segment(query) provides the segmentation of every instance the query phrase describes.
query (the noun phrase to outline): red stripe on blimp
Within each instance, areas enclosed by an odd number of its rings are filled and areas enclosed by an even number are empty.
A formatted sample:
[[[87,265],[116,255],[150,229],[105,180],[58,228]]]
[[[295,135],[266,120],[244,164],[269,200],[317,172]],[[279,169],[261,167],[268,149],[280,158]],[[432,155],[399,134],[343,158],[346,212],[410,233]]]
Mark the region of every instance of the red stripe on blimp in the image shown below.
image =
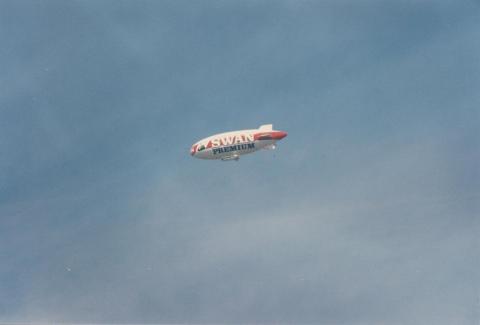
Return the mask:
[[[192,146],[190,150],[190,154],[193,156],[196,152],[198,150],[196,150],[198,146],[199,145],[196,145]]]
[[[274,131],[270,132],[263,132],[254,134],[254,140],[280,140],[287,136],[287,132],[281,131]]]

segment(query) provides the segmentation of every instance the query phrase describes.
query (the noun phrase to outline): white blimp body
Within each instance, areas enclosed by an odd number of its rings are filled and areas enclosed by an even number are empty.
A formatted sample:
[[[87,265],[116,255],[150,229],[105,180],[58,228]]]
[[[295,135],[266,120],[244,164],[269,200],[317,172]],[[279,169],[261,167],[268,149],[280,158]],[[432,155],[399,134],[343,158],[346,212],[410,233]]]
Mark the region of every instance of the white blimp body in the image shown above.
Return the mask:
[[[238,160],[241,155],[254,152],[261,149],[267,149],[271,150],[276,148],[276,142],[287,136],[287,132],[273,130],[273,126],[270,124],[263,125],[258,129],[254,129],[235,131],[218,134],[208,137],[197,142],[191,147],[190,154],[196,158],[205,159]]]

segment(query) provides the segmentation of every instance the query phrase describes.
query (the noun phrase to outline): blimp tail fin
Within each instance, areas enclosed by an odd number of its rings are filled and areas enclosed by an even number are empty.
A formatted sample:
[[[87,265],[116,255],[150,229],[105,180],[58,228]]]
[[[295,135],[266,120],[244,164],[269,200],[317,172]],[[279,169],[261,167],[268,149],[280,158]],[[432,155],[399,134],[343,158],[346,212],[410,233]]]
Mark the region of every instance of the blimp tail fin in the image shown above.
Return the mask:
[[[259,127],[259,130],[266,131],[272,131],[273,129],[273,125],[271,124],[265,124],[267,125],[263,125]]]

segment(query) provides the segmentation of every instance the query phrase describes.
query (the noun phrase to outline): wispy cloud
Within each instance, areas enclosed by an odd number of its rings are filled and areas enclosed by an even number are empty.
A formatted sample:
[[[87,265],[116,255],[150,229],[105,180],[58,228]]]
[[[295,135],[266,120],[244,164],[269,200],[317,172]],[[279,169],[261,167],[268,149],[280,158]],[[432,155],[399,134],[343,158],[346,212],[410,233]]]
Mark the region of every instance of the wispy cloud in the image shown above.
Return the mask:
[[[364,3],[304,2],[226,4],[222,2],[191,4],[172,2],[84,2],[2,3],[0,36],[7,47],[1,53],[6,73],[0,76],[0,100],[0,321],[124,323],[203,322],[369,323],[414,324],[422,323],[469,324],[478,320],[478,184],[478,87],[480,80],[478,33],[478,6],[474,3],[436,2]],[[262,152],[232,164],[191,160],[187,153],[190,144],[203,136],[230,129],[255,127],[269,121],[290,133],[275,152]]]

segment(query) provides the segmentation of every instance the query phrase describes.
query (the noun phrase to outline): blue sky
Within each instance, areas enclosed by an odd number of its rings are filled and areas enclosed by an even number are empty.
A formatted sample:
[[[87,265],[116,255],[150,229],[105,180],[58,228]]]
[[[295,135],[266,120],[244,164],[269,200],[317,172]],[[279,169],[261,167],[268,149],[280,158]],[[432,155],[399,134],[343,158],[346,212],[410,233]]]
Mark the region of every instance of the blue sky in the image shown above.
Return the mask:
[[[480,7],[478,1],[364,1],[67,1],[0,1],[0,318],[2,322],[137,323],[219,323],[442,324],[472,324],[479,321],[479,207]],[[190,145],[205,136],[224,131],[253,128],[268,123],[289,133],[275,152],[267,151],[244,157],[237,163],[195,160],[189,156]]]

